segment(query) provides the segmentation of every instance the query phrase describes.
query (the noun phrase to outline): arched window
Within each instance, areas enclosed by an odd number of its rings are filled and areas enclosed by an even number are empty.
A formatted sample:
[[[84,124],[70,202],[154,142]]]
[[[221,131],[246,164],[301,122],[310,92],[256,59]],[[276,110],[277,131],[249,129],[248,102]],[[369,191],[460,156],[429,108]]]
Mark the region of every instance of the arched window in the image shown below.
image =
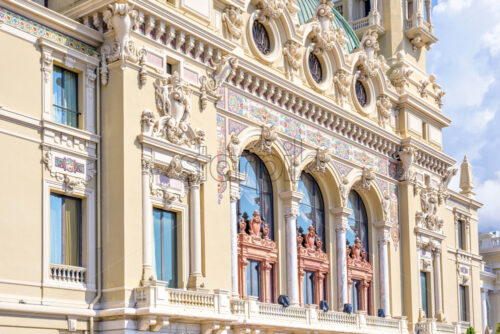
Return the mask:
[[[257,20],[255,20],[252,27],[252,33],[254,41],[258,49],[262,54],[266,55],[270,53],[271,49],[271,45],[269,35],[264,25]]]
[[[273,199],[271,178],[262,160],[256,155],[245,150],[240,159],[239,168],[241,173],[246,173],[246,178],[240,185],[241,193],[239,203],[239,218],[243,217],[248,222],[253,215],[254,211],[257,210],[263,223],[261,227],[261,232],[264,224],[267,224],[269,231],[269,238],[274,241],[273,216]],[[247,223],[247,230],[249,228]]]
[[[346,234],[346,238],[350,245],[354,245],[355,239],[357,236],[361,240],[361,244],[367,253],[367,261],[369,261],[369,257],[368,226],[368,221],[366,209],[364,204],[359,194],[355,191],[351,191],[348,198],[348,206],[353,212],[348,218],[348,222],[350,229],[348,229]]]
[[[240,172],[245,174],[246,178],[240,185],[239,215],[238,230],[239,282],[239,292],[241,297],[254,296],[264,302],[275,302],[277,291],[277,269],[278,249],[273,239],[274,232],[273,225],[273,202],[272,185],[270,176],[263,162],[257,155],[244,151],[240,159]]]
[[[299,205],[300,211],[299,217],[297,219],[297,227],[299,232],[305,235],[308,231],[309,225],[313,226],[317,235],[322,241],[322,245],[321,250],[326,251],[324,240],[325,233],[324,212],[324,204],[322,195],[319,187],[316,181],[310,174],[303,172],[299,181],[298,187],[298,191],[304,195]]]
[[[359,194],[355,191],[351,191],[348,198],[348,207],[352,209],[352,213],[348,218],[348,222],[349,228],[346,233],[347,244],[348,289],[349,293],[348,300],[352,305],[354,311],[361,310],[365,311],[372,316],[373,308],[371,302],[371,293],[373,277],[373,269],[369,261],[368,219],[365,206]]]
[[[318,304],[323,300],[328,300],[328,289],[327,278],[329,270],[329,264],[328,257],[325,252],[325,231],[324,204],[322,195],[319,187],[316,181],[310,174],[303,172],[299,181],[298,190],[304,195],[299,204],[299,215],[297,219],[298,239],[298,260],[299,282],[300,301],[302,305],[313,304]]]

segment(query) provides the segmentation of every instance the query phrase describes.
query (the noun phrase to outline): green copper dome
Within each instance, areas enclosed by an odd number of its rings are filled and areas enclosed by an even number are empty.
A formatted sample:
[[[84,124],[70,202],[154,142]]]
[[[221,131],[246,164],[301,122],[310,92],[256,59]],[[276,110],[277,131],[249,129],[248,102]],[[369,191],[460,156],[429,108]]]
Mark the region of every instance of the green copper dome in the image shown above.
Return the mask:
[[[343,29],[346,35],[348,42],[345,47],[348,53],[352,52],[355,49],[359,46],[360,42],[355,33],[347,21],[343,17],[340,13],[338,13],[332,6],[331,8],[336,18],[331,22],[335,28],[339,28]],[[297,3],[300,9],[297,15],[298,15],[299,22],[301,25],[307,23],[313,16],[319,0],[298,0]]]

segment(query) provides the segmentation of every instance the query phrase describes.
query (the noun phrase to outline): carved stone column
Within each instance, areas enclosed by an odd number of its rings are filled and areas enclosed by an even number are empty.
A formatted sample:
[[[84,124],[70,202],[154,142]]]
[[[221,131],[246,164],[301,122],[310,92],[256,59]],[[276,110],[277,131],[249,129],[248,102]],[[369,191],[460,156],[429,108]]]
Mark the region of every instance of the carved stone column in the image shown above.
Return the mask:
[[[243,181],[245,175],[231,170],[229,171],[230,185],[230,222],[231,244],[231,271],[232,293],[235,298],[239,295],[238,288],[238,240],[237,234],[238,218],[238,201],[240,198],[240,186],[239,188],[240,181]]]
[[[299,305],[299,288],[297,243],[297,218],[299,213],[299,209],[298,205],[304,194],[292,191],[280,193],[280,197],[283,199],[286,230],[286,244],[287,286],[287,292],[291,305]]]
[[[153,235],[152,204],[150,198],[150,183],[151,171],[153,167],[152,161],[148,160],[142,160],[142,190],[143,234],[143,266],[142,279],[143,283],[149,281],[157,279],[153,267],[153,258],[154,250]]]
[[[338,208],[333,208],[332,213],[334,216],[334,223],[336,234],[336,238],[337,248],[336,252],[337,256],[337,278],[338,304],[337,306],[339,311],[343,311],[344,304],[348,303],[348,293],[347,270],[346,245],[346,232],[349,227],[347,219],[352,212],[349,208],[340,207]]]
[[[434,278],[435,294],[436,316],[435,316],[438,321],[444,321],[442,303],[441,269],[441,248],[436,248],[433,253],[434,261]]]
[[[188,288],[193,289],[200,288],[200,280],[202,276],[202,261],[201,238],[201,226],[200,203],[200,180],[198,176],[192,176],[189,178],[190,194],[190,203],[189,207],[190,215],[190,270]]]
[[[488,327],[488,316],[487,312],[488,294],[488,290],[484,288],[481,288],[481,294],[482,318],[482,324],[483,322],[482,330],[483,334],[485,332],[487,327]]]
[[[380,277],[380,306],[384,311],[386,316],[390,316],[390,299],[389,276],[388,246],[390,238],[390,231],[391,225],[389,222],[385,222],[380,222],[374,224],[379,229],[377,238],[379,247],[379,265],[380,269],[379,273]]]

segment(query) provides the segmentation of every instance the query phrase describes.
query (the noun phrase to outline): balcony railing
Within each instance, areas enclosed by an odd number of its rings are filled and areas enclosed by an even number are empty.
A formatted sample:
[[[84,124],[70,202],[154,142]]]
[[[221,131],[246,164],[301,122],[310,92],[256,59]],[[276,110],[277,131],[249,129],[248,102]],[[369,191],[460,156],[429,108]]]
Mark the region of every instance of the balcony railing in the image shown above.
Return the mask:
[[[352,22],[351,25],[353,29],[354,30],[358,30],[369,26],[370,24],[370,20],[369,16],[367,16],[365,17]]]
[[[290,306],[286,308],[278,304],[262,303],[257,301],[255,297],[248,297],[244,299],[233,299],[228,291],[217,290],[213,293],[190,291],[168,288],[158,285],[152,285],[135,289],[137,313],[144,317],[150,316],[148,312],[153,312],[155,316],[168,317],[174,317],[180,315],[194,318],[200,321],[222,321],[229,324],[245,324],[249,326],[261,326],[266,327],[271,326],[285,330],[302,329],[313,331],[341,331],[346,333],[375,332],[384,332],[384,334],[408,334],[407,322],[405,318],[380,318],[367,315],[363,313],[350,314],[334,311],[324,312],[313,306],[301,307]]]
[[[66,265],[56,264],[50,264],[50,277],[57,282],[68,283],[85,284],[85,280],[86,268],[79,267]]]
[[[491,238],[488,238],[480,239],[479,249],[482,250],[494,248],[500,248],[500,237],[495,237]]]

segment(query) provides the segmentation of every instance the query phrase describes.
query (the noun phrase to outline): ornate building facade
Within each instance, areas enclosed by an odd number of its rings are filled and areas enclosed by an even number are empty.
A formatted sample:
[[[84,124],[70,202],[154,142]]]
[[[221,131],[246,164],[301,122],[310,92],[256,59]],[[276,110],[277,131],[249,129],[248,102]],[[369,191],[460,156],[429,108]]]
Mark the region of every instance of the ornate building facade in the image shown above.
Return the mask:
[[[467,327],[483,330],[477,223],[477,211],[482,205],[474,199],[471,167],[465,158],[460,169],[460,193],[448,189],[456,161],[442,152],[442,129],[452,122],[441,112],[443,91],[434,75],[425,73],[425,53],[435,41],[429,1],[411,0],[205,0],[0,0],[1,73],[0,88],[0,148],[5,163],[0,167],[2,189],[0,237],[0,333],[133,333],[150,332],[203,334],[250,333],[464,333]]]
[[[484,330],[487,328],[491,329],[491,333],[495,332],[500,321],[500,280],[498,277],[500,270],[500,231],[494,231],[496,232],[484,233],[479,233],[479,248],[480,254],[483,258],[483,263],[481,273],[481,287],[483,324]]]

